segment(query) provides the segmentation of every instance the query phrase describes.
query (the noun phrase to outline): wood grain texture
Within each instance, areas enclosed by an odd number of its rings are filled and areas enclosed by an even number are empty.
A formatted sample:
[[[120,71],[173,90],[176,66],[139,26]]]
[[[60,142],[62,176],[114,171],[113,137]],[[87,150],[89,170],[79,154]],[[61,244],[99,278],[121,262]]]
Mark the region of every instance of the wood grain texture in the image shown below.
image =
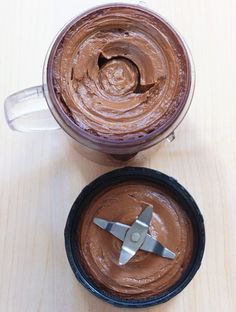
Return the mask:
[[[149,5],[169,20],[182,34],[191,48],[197,70],[197,81],[195,93],[191,108],[186,118],[177,131],[175,142],[164,144],[159,151],[144,159],[142,165],[160,170],[178,179],[194,196],[205,217],[207,241],[205,256],[201,269],[189,286],[179,295],[168,303],[145,310],[163,312],[171,311],[194,312],[222,311],[227,312],[236,311],[236,204],[235,182],[236,178],[236,51],[236,2],[232,0],[180,0],[176,1],[152,0]],[[72,312],[76,311],[93,312],[121,311],[97,299],[81,287],[76,281],[67,262],[64,249],[63,230],[69,210],[74,200],[83,187],[99,175],[112,168],[95,164],[77,154],[67,145],[62,131],[24,134],[10,131],[5,122],[2,108],[0,118],[0,312]],[[0,98],[2,107],[4,98],[14,91],[40,83],[43,60],[50,42],[62,25],[84,8],[91,6],[92,1],[75,1],[17,0],[0,2],[0,24],[1,38],[0,61]]]

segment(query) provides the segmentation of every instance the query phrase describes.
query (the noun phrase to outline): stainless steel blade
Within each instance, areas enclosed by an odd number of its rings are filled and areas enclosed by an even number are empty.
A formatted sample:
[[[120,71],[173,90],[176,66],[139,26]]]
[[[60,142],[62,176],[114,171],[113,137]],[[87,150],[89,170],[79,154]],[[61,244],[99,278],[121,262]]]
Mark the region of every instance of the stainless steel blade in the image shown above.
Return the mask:
[[[134,224],[137,223],[141,224],[145,227],[149,227],[150,222],[151,222],[153,211],[153,207],[152,205],[148,205],[138,217],[134,223]]]
[[[158,240],[154,239],[151,235],[147,234],[145,239],[141,247],[140,248],[141,250],[157,254],[157,255],[170,259],[175,259],[176,255],[176,254],[167,248],[162,245]]]
[[[124,241],[122,245],[119,261],[119,264],[122,265],[126,264],[136,253],[143,243],[147,234],[153,211],[153,206],[149,205],[139,216],[128,230],[125,236]]]
[[[124,224],[117,222],[110,222],[101,218],[96,217],[93,219],[93,223],[94,223],[101,228],[112,234],[114,236],[122,241],[124,240],[126,233],[130,227],[129,225]]]
[[[138,249],[148,252],[154,253],[157,255],[170,259],[175,259],[176,254],[167,248],[163,246],[160,242],[147,233],[149,226],[151,220],[152,214],[152,207],[149,206],[142,212],[137,220],[131,226],[117,222],[112,222],[101,218],[95,217],[93,220],[94,224],[105,230],[120,240],[124,242],[126,237],[129,239],[128,246],[123,243],[119,262],[121,265],[127,263],[136,253]],[[138,230],[139,226],[142,226],[143,237],[139,231],[130,231],[131,236],[127,236],[128,232],[131,228]],[[135,248],[140,245],[137,249]]]

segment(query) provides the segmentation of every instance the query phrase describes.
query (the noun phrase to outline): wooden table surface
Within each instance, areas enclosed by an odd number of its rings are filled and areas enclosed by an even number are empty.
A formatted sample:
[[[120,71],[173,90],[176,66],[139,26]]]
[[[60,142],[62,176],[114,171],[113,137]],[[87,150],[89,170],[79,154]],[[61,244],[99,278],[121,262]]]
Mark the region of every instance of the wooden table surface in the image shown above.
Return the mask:
[[[40,83],[43,60],[50,42],[59,29],[83,8],[91,6],[92,1],[77,1],[16,0],[0,2],[0,27],[1,37],[0,60],[0,98],[2,107],[0,118],[0,312],[70,312],[74,311],[93,312],[121,311],[105,303],[90,294],[77,283],[68,264],[64,248],[63,232],[67,216],[72,203],[83,187],[99,175],[113,168],[93,163],[77,154],[67,145],[62,131],[34,133],[19,133],[9,130],[3,117],[3,99],[12,92]],[[141,164],[164,172],[178,179],[190,192],[196,200],[205,218],[207,240],[206,250],[201,269],[194,279],[182,293],[167,303],[145,310],[162,312],[173,311],[192,312],[225,311],[236,311],[236,169],[236,10],[236,2],[232,0],[182,0],[174,1],[161,0],[151,1],[149,5],[166,18],[180,31],[190,46],[196,66],[197,82],[194,97],[190,111],[176,133],[175,142],[164,144],[159,151],[144,159]]]

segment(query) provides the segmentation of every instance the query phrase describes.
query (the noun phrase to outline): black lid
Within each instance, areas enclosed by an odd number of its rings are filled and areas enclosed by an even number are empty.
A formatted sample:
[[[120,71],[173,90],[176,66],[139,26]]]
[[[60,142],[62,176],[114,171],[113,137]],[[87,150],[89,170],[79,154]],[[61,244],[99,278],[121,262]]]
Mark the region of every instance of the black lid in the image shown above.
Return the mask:
[[[178,183],[175,179],[158,171],[151,169],[139,167],[126,167],[114,170],[99,177],[85,187],[75,201],[70,211],[67,221],[64,234],[65,236],[65,246],[68,259],[72,269],[78,281],[87,289],[99,298],[118,307],[124,307],[141,308],[156,305],[167,301],[175,296],[185,288],[195,275],[201,264],[205,246],[205,231],[203,218],[199,209],[196,203],[192,197],[183,186]],[[171,191],[173,195],[177,197],[179,202],[181,203],[192,222],[195,233],[195,247],[194,254],[190,263],[184,274],[176,284],[160,295],[147,299],[137,300],[123,299],[107,293],[94,283],[86,273],[77,258],[75,242],[74,238],[77,221],[82,212],[93,198],[103,190],[109,186],[134,179],[147,181],[163,187]]]

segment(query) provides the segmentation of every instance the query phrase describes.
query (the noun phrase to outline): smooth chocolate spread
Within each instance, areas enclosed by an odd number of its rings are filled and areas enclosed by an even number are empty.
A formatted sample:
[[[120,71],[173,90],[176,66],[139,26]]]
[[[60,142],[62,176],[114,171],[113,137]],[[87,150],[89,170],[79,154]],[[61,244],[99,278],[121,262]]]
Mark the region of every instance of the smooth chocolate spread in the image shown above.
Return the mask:
[[[182,41],[169,25],[156,15],[137,6],[119,5],[110,6],[97,9],[76,19],[57,44],[53,59],[52,72],[53,85],[59,107],[67,114],[75,125],[93,136],[120,141],[141,138],[149,133],[155,132],[155,136],[167,129],[178,117],[182,111],[188,97],[191,80],[189,59]]]
[[[140,299],[149,298],[161,294],[179,281],[189,264],[193,255],[194,237],[192,223],[184,210],[173,195],[161,188],[147,182],[131,181],[112,186],[102,193],[93,199],[84,213],[80,218],[76,232],[76,241],[78,258],[87,273],[94,282],[107,292],[121,298],[132,299]],[[115,221],[131,225],[142,211],[147,203],[154,206],[154,212],[149,229],[149,233],[156,239],[157,239],[165,246],[177,254],[175,260],[171,260],[146,252],[139,250],[135,256],[124,266],[120,266],[118,263],[122,242],[104,230],[93,224],[93,217],[99,217],[111,221]]]

